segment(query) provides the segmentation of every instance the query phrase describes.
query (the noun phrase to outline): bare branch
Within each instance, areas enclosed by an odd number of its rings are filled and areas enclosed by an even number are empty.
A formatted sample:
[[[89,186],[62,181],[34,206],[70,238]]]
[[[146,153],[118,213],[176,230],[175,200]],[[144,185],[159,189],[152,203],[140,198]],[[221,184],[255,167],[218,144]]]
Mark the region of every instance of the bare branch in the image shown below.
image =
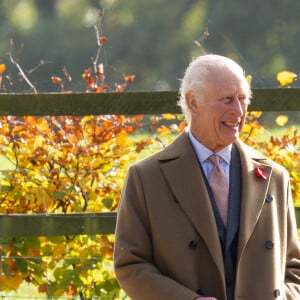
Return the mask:
[[[209,35],[208,28],[206,27],[204,32],[203,33],[202,37],[197,41],[196,39],[194,42],[199,48],[200,48],[204,55],[205,53],[206,55],[206,52],[203,46],[202,47],[202,43]]]
[[[100,32],[102,28],[102,18],[104,14],[104,11],[101,9],[99,12],[98,16],[97,23],[94,27],[96,35],[96,40],[98,48],[97,51],[95,59],[93,60],[94,72],[98,71],[97,70],[98,61],[99,59],[102,47],[102,45],[100,41],[100,37],[101,33]]]
[[[37,91],[33,84],[30,81],[23,70],[19,64],[13,57],[12,52],[13,41],[11,38],[10,43],[9,57],[11,62],[11,63],[15,65],[19,71],[21,76],[26,82],[28,84],[35,94],[37,94]]]
[[[45,64],[45,62],[42,58],[38,65],[28,71],[28,74],[30,74],[34,72],[40,68],[41,66]]]

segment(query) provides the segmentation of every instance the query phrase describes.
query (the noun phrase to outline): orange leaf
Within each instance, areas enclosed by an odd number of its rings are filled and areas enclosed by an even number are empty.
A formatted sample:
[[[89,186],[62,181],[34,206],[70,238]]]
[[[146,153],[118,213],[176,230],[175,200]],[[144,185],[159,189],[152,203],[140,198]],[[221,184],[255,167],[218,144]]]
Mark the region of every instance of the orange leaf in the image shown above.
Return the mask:
[[[82,78],[84,78],[86,82],[87,87],[88,86],[92,86],[94,83],[94,78],[92,76],[91,72],[92,72],[91,68],[87,69],[86,69],[82,75]]]
[[[108,259],[112,259],[113,254],[113,250],[112,247],[106,246],[100,248],[101,254],[104,258]]]
[[[103,91],[102,87],[97,86],[92,90],[96,93],[102,93]]]
[[[144,148],[148,146],[152,143],[151,139],[147,139],[145,140],[146,139],[142,140],[136,143],[136,146],[135,151],[138,153],[140,153]]]
[[[281,87],[292,83],[296,81],[297,79],[297,74],[294,73],[289,71],[282,71],[277,74],[277,81]]]
[[[85,78],[86,82],[87,87],[88,86],[92,86],[94,83],[94,78],[90,76],[89,76]]]
[[[25,122],[32,126],[36,124],[36,117],[32,116],[25,116],[23,117]]]
[[[122,125],[126,123],[126,117],[123,115],[117,115],[116,118]]]
[[[1,75],[5,72],[6,68],[6,65],[4,64],[0,64],[0,75]]]
[[[68,296],[76,295],[77,293],[77,289],[75,285],[74,284],[70,284],[66,292]]]
[[[57,259],[58,258],[62,258],[64,255],[66,251],[66,249],[65,245],[59,244],[58,244],[54,247],[52,256]]]
[[[181,121],[179,125],[179,132],[181,132],[185,129],[186,125],[187,125],[185,121]]]
[[[132,117],[131,116],[130,120],[133,124],[134,123],[142,121],[144,117],[144,115],[136,115]]]
[[[118,85],[117,86],[115,91],[118,92],[123,92],[127,86],[127,85],[125,82],[124,84]]]
[[[52,76],[51,79],[52,83],[55,84],[62,82],[62,79],[60,77],[56,76]]]
[[[41,293],[46,293],[47,289],[47,283],[44,283],[39,286],[38,291]]]
[[[135,79],[135,75],[126,75],[128,76],[124,76],[125,83],[126,82],[133,83]]]
[[[124,127],[124,130],[128,133],[132,133],[136,131],[139,127],[140,126],[132,126],[128,125]]]

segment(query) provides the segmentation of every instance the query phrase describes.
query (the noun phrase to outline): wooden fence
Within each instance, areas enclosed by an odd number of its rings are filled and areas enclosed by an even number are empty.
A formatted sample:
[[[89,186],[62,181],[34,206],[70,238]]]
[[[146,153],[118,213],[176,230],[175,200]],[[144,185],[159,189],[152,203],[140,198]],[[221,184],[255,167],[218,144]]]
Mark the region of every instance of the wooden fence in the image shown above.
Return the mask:
[[[21,116],[30,115],[41,116],[56,115],[82,115],[121,114],[128,115],[145,114],[180,113],[180,109],[177,105],[178,97],[178,93],[173,91],[168,92],[128,92],[124,93],[84,94],[0,94],[0,115],[6,116],[9,115]],[[23,237],[65,235],[74,235],[85,234],[89,235],[98,234],[107,234],[114,233],[116,218],[116,213],[87,213],[65,214],[33,214],[29,215],[23,214],[0,214],[0,237]],[[253,98],[248,111],[280,112],[295,111],[300,111],[300,89],[293,88],[287,89],[281,89],[253,89]]]

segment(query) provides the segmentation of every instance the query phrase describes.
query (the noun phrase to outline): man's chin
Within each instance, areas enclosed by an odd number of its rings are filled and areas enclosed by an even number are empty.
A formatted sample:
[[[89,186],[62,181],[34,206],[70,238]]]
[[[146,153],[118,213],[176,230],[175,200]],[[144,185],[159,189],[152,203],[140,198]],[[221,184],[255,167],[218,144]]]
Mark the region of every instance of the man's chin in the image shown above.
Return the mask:
[[[227,137],[228,138],[224,139],[224,143],[222,144],[226,145],[224,147],[228,146],[234,143],[238,140],[239,136],[240,135],[233,135],[235,136]]]

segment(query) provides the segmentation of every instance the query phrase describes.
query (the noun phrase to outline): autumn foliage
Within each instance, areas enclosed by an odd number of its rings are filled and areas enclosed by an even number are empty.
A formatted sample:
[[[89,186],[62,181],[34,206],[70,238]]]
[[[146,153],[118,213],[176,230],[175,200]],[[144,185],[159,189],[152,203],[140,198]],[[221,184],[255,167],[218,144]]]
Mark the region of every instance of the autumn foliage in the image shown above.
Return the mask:
[[[247,122],[241,135],[241,139],[246,143],[261,152],[268,157],[282,165],[289,171],[291,179],[291,187],[295,206],[300,206],[300,172],[299,174],[300,156],[299,148],[300,142],[300,136],[297,128],[294,126],[289,127],[280,137],[275,136],[271,134],[269,139],[258,140],[258,137],[266,133],[267,130],[259,123],[259,119],[262,115],[262,112],[250,112],[247,116]],[[284,126],[288,120],[288,116],[284,115],[280,115],[275,119],[277,126]]]
[[[10,167],[0,173],[0,213],[5,214],[24,213],[28,214],[43,213],[41,214],[116,211],[121,190],[128,166],[142,155],[144,150],[149,152],[151,145],[156,144],[155,152],[162,148],[180,132],[185,129],[186,124],[180,115],[164,114],[160,116],[153,116],[147,119],[141,115],[134,116],[114,115],[88,116],[46,116],[0,117],[0,156],[4,157]],[[0,280],[0,291],[8,291],[17,290],[24,281],[37,287],[38,292],[49,297],[67,296],[71,298],[78,296],[82,299],[101,297],[120,299],[122,293],[115,278],[112,267],[112,256],[114,237],[109,235],[98,235],[94,236],[65,236],[30,238],[1,238],[0,251],[2,258]],[[300,136],[296,128],[290,127],[282,137],[271,136],[269,140],[257,141],[257,137],[267,130],[258,122],[262,112],[250,112],[247,117],[247,122],[241,137],[245,142],[286,167],[290,171],[293,195],[296,205],[300,205],[300,176],[297,168],[300,164],[299,143]],[[134,83],[135,75],[123,75],[123,81],[112,86],[108,84],[103,63],[99,62],[99,53],[107,39],[96,25],[97,52],[91,66],[82,72],[86,93],[123,92],[129,84]],[[63,68],[62,75],[52,75],[51,80],[54,85],[58,85],[61,92],[73,92],[67,89],[68,84],[72,79],[66,68]],[[281,86],[293,83],[297,77],[293,72],[287,72],[277,75],[277,80]],[[136,138],[136,134],[142,127],[152,134],[145,138]],[[279,115],[276,121],[279,126],[285,125],[288,119],[286,115]],[[8,67],[0,63],[0,92],[3,75]]]
[[[130,135],[142,126],[143,116],[139,115],[128,117],[117,115],[109,116],[89,116],[79,117],[75,116],[45,117],[26,116],[20,117],[0,117],[0,154],[11,162],[12,168],[2,172],[0,196],[0,213],[63,213],[115,211],[127,168],[147,146],[155,142],[149,138],[135,139]],[[93,295],[117,297],[120,292],[111,267],[113,244],[113,236],[98,235],[94,237],[86,236],[66,236],[14,239],[2,240],[0,248],[5,258],[2,263],[1,290],[16,290],[24,280],[36,286],[39,292],[52,296],[73,295],[89,298]],[[163,117],[150,118],[149,129],[162,131],[163,126],[158,125],[159,120],[170,120],[170,114]],[[163,145],[162,141],[156,136],[156,141]],[[176,131],[180,131],[180,126],[176,126]],[[175,122],[177,117],[173,116]]]
[[[89,116],[79,117],[75,116],[45,117],[26,116],[22,117],[0,117],[0,154],[15,166],[12,170],[5,171],[2,175],[1,184],[1,197],[0,213],[54,213],[95,212],[115,209],[123,174],[119,175],[129,162],[137,157],[131,153],[138,144],[127,135],[137,130],[141,126],[138,122],[142,120],[144,116],[136,116],[128,117],[117,115],[115,116]]]
[[[133,134],[147,123],[142,115],[126,117],[118,115],[104,116],[76,116],[44,117],[26,116],[19,118],[12,116],[0,118],[0,154],[8,160],[14,168],[1,172],[0,213],[63,213],[115,211],[128,165],[140,157],[141,153],[155,143],[158,145],[155,151],[165,146],[166,137],[173,139],[186,125],[179,115],[166,114],[159,116],[151,116],[146,127],[154,134],[146,138],[136,139]],[[94,296],[103,296],[117,299],[122,295],[112,270],[112,256],[114,236],[96,235],[98,236],[68,236],[9,239],[2,239],[1,250],[3,258],[0,290],[17,290],[23,281],[35,285],[40,293],[50,296],[73,296],[80,295],[82,299]],[[297,169],[300,160],[298,148],[300,138],[296,129],[292,127],[281,137],[271,136],[270,140],[257,142],[257,137],[267,130],[258,122],[262,112],[250,112],[247,117],[247,122],[241,137],[246,143],[258,149],[268,156],[287,167],[291,175],[294,200],[299,203],[300,179]]]

